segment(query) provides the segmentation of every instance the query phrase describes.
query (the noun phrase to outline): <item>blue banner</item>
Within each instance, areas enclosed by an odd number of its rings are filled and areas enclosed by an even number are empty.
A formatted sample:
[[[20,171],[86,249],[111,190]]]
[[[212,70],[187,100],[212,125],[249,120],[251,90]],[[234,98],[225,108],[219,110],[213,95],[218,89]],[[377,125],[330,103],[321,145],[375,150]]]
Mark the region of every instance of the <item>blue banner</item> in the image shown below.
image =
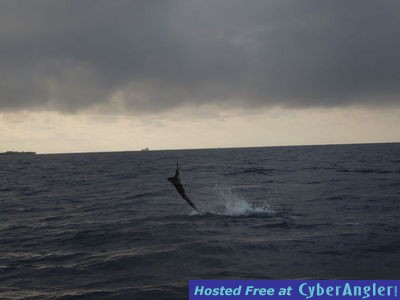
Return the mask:
[[[400,280],[190,280],[189,287],[189,300],[233,299],[238,300],[296,300],[325,300],[346,299],[350,300],[379,299],[385,300],[392,299],[399,299],[400,285]]]

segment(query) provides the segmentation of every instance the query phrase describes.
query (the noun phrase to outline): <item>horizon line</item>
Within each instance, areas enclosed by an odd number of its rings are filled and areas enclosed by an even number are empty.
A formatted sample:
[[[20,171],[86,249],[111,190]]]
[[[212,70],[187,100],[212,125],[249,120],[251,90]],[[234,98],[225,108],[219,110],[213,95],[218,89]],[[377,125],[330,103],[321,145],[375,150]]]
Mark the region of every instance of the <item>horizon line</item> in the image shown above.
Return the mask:
[[[156,149],[151,149],[150,147],[148,151],[143,149],[133,150],[125,150],[95,151],[89,151],[67,152],[60,152],[36,153],[36,155],[46,155],[81,154],[89,154],[112,153],[137,152],[145,152],[168,151],[180,151],[203,150],[209,150],[232,149],[239,149],[262,148],[268,148],[291,147],[300,147],[323,146],[328,146],[351,145],[359,145],[382,144],[395,144],[400,143],[400,141],[391,141],[387,142],[365,142],[343,143],[338,143],[316,144],[291,144],[283,145],[245,146],[239,146],[217,147],[213,147],[191,148],[178,148]]]

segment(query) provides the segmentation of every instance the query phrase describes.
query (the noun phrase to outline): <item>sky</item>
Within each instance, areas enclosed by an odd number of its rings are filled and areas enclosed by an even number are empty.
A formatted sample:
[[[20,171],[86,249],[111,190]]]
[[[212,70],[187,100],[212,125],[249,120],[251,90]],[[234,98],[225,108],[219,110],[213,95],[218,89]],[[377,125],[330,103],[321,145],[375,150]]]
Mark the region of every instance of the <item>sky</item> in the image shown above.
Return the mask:
[[[398,36],[400,25],[400,2],[395,0],[326,0],[259,0],[245,1],[239,0],[99,1],[1,0],[0,6],[0,151],[12,150],[48,153],[138,150],[142,148],[163,149],[237,147],[319,144],[389,142],[400,142],[400,40]]]

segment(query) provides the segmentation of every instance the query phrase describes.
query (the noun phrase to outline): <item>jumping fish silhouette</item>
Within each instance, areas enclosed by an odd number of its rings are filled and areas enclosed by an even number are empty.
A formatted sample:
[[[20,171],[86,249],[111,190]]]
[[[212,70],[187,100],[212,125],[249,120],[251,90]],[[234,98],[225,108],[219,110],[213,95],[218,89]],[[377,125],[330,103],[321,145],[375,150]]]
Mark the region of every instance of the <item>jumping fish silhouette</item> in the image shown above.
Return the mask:
[[[175,176],[167,178],[167,180],[171,182],[173,184],[177,191],[186,202],[195,210],[200,213],[199,211],[191,200],[187,195],[185,190],[181,182],[180,177],[180,168],[178,158],[177,160],[177,164],[176,169]]]

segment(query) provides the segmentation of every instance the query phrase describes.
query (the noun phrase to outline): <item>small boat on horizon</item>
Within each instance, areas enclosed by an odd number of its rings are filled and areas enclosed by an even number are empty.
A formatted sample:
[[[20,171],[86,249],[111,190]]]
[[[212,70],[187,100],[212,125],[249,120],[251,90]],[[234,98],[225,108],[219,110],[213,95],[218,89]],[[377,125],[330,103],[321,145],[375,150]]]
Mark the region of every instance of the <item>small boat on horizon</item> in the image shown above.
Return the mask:
[[[145,148],[140,150],[143,151],[150,151],[148,147]]]

